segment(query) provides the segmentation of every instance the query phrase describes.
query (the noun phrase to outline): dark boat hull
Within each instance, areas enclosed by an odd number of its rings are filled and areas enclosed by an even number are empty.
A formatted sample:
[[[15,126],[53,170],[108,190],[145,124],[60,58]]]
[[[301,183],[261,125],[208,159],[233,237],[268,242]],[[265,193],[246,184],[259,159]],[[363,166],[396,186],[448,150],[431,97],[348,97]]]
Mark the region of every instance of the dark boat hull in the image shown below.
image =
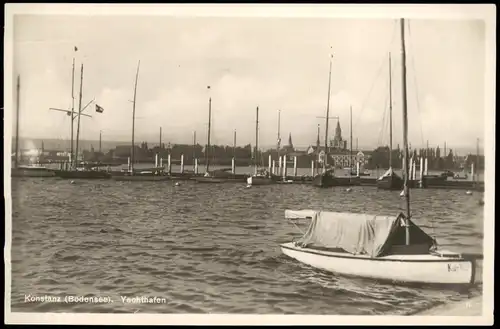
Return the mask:
[[[46,168],[12,168],[11,171],[11,177],[54,177],[55,175],[54,171]]]
[[[442,175],[436,176],[424,176],[422,181],[423,187],[442,186],[445,181],[447,181],[447,176]]]
[[[55,170],[54,172],[56,176],[65,179],[107,179],[111,178],[111,174],[107,172],[101,171],[87,171]]]
[[[113,180],[120,181],[165,181],[170,180],[172,179],[168,176],[164,175],[152,175],[137,174],[133,175],[114,175],[112,176]]]
[[[357,177],[336,177],[332,175],[326,174],[319,174],[314,177],[312,184],[317,187],[324,188],[340,186],[355,186],[361,184],[361,180]]]
[[[244,178],[234,177],[229,177],[225,178],[221,177],[197,177],[192,179],[199,183],[238,183],[243,182],[247,179]]]
[[[390,176],[385,176],[381,178],[383,179],[377,179],[377,187],[378,189],[387,190],[396,190],[401,191],[403,188],[404,184],[404,180],[400,177],[396,175],[392,175]]]

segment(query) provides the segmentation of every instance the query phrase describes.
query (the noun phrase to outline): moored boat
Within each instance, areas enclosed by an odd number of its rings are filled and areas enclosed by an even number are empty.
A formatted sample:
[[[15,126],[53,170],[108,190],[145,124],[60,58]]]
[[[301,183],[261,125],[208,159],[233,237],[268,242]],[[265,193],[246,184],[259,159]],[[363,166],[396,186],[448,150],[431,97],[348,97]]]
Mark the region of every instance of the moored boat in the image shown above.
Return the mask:
[[[341,177],[334,176],[333,168],[322,173],[315,175],[313,179],[312,184],[317,187],[324,188],[339,186],[353,186],[360,185],[361,181],[359,177],[355,176]]]
[[[439,249],[436,241],[413,222],[410,209],[410,190],[407,101],[406,96],[406,61],[404,35],[404,19],[400,20],[402,44],[402,88],[403,146],[403,166],[404,170],[403,193],[406,211],[395,216],[335,212],[308,210],[296,211],[285,211],[285,217],[290,219],[310,218],[311,222],[308,229],[298,241],[281,244],[281,249],[284,254],[310,266],[338,274],[404,283],[469,285],[475,282],[477,259],[483,259],[481,255],[467,255]]]
[[[170,177],[165,175],[140,174],[136,174],[132,175],[122,175],[112,176],[113,179],[117,181],[163,181],[170,180]]]
[[[45,167],[38,164],[22,165],[19,164],[19,129],[20,121],[19,123],[20,101],[19,102],[20,94],[20,77],[18,74],[17,80],[16,109],[16,129],[15,146],[14,161],[13,166],[11,169],[11,177],[53,177],[55,172]]]
[[[258,135],[259,127],[258,129],[259,117],[259,108],[257,105],[256,110],[256,138],[255,155],[254,174],[249,176],[246,180],[247,186],[251,186],[268,185],[276,184],[277,182],[276,176],[273,176],[271,173],[264,169],[260,169],[259,166],[258,155],[259,151],[258,146]]]
[[[272,178],[268,175],[260,174],[256,174],[258,175],[252,175],[246,178],[247,185],[254,186],[265,185],[269,185],[276,184],[277,180]]]
[[[133,173],[130,171],[113,172],[111,175],[114,180],[121,181],[160,181],[171,180],[170,176],[166,175],[163,167],[152,167],[154,168],[134,169]]]
[[[377,179],[377,187],[378,189],[389,190],[396,190],[401,191],[403,188],[404,182],[402,178],[398,175],[396,174],[392,168],[389,168],[382,176]]]
[[[245,182],[245,176],[241,175],[236,175],[231,172],[232,168],[223,168],[225,169],[220,169],[207,173],[201,177],[196,177],[192,178],[198,183],[225,183],[234,182],[232,183],[241,182]]]
[[[12,168],[11,171],[11,177],[54,177],[55,175],[54,171],[45,167],[41,166],[33,166],[30,165],[26,166],[19,166],[16,168]]]
[[[111,178],[111,174],[108,172],[100,170],[91,170],[85,169],[83,170],[54,170],[55,175],[58,177],[65,179],[107,179]]]
[[[350,174],[350,175],[355,177],[358,176],[369,176],[372,174],[367,170],[357,173],[356,169],[354,168],[355,169],[351,169]]]
[[[397,216],[378,216],[362,214],[329,212],[309,210],[286,210],[284,216],[288,219],[310,218],[311,222],[306,232],[298,241],[285,243],[280,245],[282,252],[288,256],[313,267],[342,275],[353,276],[404,283],[449,284],[471,284],[475,282],[476,264],[476,258],[472,256],[466,256],[456,253],[437,249],[436,241],[417,226],[402,213]],[[406,243],[407,232],[406,225],[408,226],[410,244]]]

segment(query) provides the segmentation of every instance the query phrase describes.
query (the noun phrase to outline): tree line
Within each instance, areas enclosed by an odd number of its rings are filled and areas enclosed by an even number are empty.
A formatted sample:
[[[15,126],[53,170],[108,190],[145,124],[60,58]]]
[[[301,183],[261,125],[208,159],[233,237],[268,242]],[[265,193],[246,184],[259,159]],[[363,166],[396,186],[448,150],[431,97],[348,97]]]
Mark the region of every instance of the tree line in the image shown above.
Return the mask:
[[[414,159],[418,159],[421,157],[428,159],[428,169],[431,170],[460,169],[461,164],[457,161],[452,149],[450,149],[447,155],[442,155],[439,145],[435,148],[422,148],[410,150],[410,156]],[[376,148],[372,153],[367,167],[371,169],[376,168],[388,168],[389,166],[390,150],[388,146]],[[399,148],[392,150],[392,167],[398,169],[402,168],[403,151]]]

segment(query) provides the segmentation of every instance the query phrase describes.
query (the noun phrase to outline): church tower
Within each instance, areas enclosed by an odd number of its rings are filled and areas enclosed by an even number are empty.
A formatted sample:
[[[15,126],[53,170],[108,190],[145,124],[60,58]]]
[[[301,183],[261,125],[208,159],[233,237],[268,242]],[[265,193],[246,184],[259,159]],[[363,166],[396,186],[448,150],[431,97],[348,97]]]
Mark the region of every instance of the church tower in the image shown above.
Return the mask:
[[[336,126],[334,138],[333,143],[333,147],[337,149],[343,149],[344,147],[344,145],[342,137],[342,132],[339,121],[337,121],[337,126]]]
[[[291,133],[289,133],[288,147],[292,152],[294,149],[292,141]]]
[[[318,123],[317,135],[317,139],[316,144],[317,150],[319,153],[320,143],[320,126]]]

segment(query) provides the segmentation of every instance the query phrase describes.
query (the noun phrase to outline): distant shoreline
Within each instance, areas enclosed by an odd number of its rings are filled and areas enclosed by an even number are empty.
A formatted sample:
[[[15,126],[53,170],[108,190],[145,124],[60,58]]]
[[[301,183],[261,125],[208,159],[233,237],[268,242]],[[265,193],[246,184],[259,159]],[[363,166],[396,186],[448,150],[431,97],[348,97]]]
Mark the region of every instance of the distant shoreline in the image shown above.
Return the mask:
[[[59,148],[57,147],[62,144],[69,150],[70,139],[27,137],[20,136],[20,140],[21,144],[32,142],[36,144],[35,147],[41,147],[42,140],[43,141],[47,149],[54,148]],[[476,150],[475,145],[467,146],[454,146],[448,143],[447,149],[452,149],[456,155],[476,154]],[[130,141],[115,141],[103,139],[101,143],[103,151],[116,148],[116,146],[130,145]],[[81,139],[79,142],[82,148],[87,150],[92,144],[96,150],[99,144],[99,140],[87,140]],[[141,142],[145,142],[149,144],[153,147],[159,144],[159,140],[152,140],[136,138],[138,146]],[[316,145],[316,140],[306,145],[293,143],[296,149],[305,149],[311,145]],[[372,146],[360,145],[357,149],[363,151],[375,149],[381,145]],[[166,145],[170,143],[172,145],[190,145],[193,143],[171,142],[166,139],[162,142]],[[268,144],[261,144],[260,149],[272,149],[276,147],[276,145]],[[207,142],[203,139],[197,141],[197,144],[204,146]],[[443,150],[443,145],[439,145],[432,144],[431,147],[434,148],[438,146]],[[224,146],[228,143],[216,143],[213,145]],[[247,142],[237,145],[237,147],[243,147]],[[480,148],[480,154],[484,155],[484,149]],[[12,146],[14,146],[15,138],[13,135],[12,140]],[[253,140],[248,142],[253,146]],[[56,143],[58,146],[51,146]],[[421,146],[414,146],[419,148]]]

